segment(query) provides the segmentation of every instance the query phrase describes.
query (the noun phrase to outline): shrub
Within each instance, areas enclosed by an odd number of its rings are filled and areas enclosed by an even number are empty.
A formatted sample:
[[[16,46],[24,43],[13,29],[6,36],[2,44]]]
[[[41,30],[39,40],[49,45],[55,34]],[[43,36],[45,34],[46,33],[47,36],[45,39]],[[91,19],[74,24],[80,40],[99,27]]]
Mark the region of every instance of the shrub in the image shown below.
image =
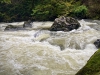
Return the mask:
[[[64,1],[54,0],[50,0],[50,1],[45,4],[46,5],[42,4],[39,4],[34,7],[32,11],[33,11],[32,15],[35,20],[53,20],[58,17],[60,16],[69,14],[70,10],[70,7],[73,6],[69,3],[71,2]]]
[[[88,10],[88,8],[84,5],[80,5],[82,6],[75,7],[73,11],[73,16],[77,17],[78,18],[86,18]]]
[[[31,14],[35,20],[47,20],[45,19],[49,18],[50,10],[49,10],[51,7],[51,5],[38,5],[34,8],[36,9],[31,10],[34,12]]]

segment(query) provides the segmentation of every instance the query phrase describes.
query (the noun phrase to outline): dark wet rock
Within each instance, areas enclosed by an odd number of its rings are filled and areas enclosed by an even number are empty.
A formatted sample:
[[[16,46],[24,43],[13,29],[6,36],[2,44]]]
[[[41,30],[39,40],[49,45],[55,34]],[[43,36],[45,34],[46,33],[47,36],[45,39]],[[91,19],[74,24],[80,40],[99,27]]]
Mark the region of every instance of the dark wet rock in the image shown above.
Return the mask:
[[[75,19],[71,17],[68,17],[62,16],[60,17],[55,19],[55,20],[53,24],[50,29],[50,31],[70,31],[74,29],[77,29],[81,26],[79,22]]]
[[[14,25],[11,24],[7,26],[6,27],[4,30],[5,31],[10,31],[23,30],[28,30],[28,28],[32,28],[32,25],[30,20],[26,21],[23,23],[25,24],[17,25],[18,24]]]
[[[18,30],[19,28],[19,27],[11,25],[9,25],[7,26],[6,27],[4,30],[6,31],[11,30]]]
[[[32,28],[32,25],[30,20],[26,21],[25,21],[23,25],[23,28],[29,27]]]
[[[100,48],[100,39],[97,39],[94,43],[94,45],[98,48]]]

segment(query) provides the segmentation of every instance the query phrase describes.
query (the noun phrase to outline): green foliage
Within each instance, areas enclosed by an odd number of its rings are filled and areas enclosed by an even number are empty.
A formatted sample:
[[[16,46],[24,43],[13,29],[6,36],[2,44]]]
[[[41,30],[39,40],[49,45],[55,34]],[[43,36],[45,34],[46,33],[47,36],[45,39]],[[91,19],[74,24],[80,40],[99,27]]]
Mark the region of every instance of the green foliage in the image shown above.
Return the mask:
[[[96,1],[92,0],[89,0],[88,6],[89,8],[89,17],[95,19],[100,19],[100,0],[94,0]]]
[[[21,1],[21,3],[17,3],[13,4],[14,3],[8,4],[4,3],[0,3],[0,11],[2,18],[1,16],[0,18],[1,20],[0,21],[8,22],[15,21],[19,21],[26,20],[30,19],[32,10],[32,0],[23,0],[25,1]],[[4,16],[2,16],[2,15],[3,15]]]
[[[100,75],[100,49],[95,53],[93,53],[95,54],[91,57],[87,63],[76,75]]]
[[[1,3],[11,3],[11,0],[0,0]]]
[[[50,5],[38,5],[34,8],[36,9],[31,10],[34,12],[32,14],[34,19],[37,20],[45,20],[51,16],[49,16],[50,12],[50,9],[53,7]]]
[[[47,0],[46,0],[41,3],[43,4],[39,4],[34,7],[36,8],[33,8],[32,12],[33,11],[32,15],[35,20],[55,20],[53,19],[62,15],[66,15],[69,14],[69,10],[72,5],[68,2],[66,1],[52,0],[50,0],[48,3]]]
[[[0,19],[2,22],[4,17],[3,16],[5,15],[0,12]]]
[[[81,4],[84,3],[83,0],[48,0],[50,1],[46,0],[0,0],[0,21],[5,21],[5,22],[9,21],[7,22],[17,21],[30,20],[28,19],[42,21],[49,20],[53,20],[58,17],[61,16],[69,16],[77,18],[88,18],[86,17],[98,19],[100,18],[100,16],[99,11],[100,13],[99,6],[100,5],[99,3],[97,8],[96,6],[97,6],[96,2],[94,5],[91,5],[88,3],[89,4],[88,8],[84,5]],[[88,0],[91,1],[93,0]],[[89,12],[88,10],[89,7]],[[87,2],[89,1],[85,1]],[[93,2],[91,3],[93,4]]]
[[[88,12],[88,8],[84,5],[79,6],[75,7],[73,11],[73,15],[77,17],[78,18],[85,18],[86,17]]]

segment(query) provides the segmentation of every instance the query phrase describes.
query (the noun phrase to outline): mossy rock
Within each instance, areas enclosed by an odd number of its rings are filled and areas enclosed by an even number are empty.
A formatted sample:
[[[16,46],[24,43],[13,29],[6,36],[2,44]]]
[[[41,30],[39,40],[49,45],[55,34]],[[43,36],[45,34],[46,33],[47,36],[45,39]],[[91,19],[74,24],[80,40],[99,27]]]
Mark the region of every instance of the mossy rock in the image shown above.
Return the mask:
[[[74,75],[100,75],[100,49],[97,51],[96,51],[88,61],[86,65],[76,74]]]

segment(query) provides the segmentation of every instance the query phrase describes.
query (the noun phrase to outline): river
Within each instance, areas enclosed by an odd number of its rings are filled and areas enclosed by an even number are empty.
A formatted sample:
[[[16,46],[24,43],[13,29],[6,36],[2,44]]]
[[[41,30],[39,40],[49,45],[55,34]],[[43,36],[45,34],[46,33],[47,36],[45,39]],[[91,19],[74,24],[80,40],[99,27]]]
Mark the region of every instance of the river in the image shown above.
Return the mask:
[[[22,22],[4,23],[0,23],[0,75],[74,75],[86,64],[89,59],[97,50],[97,48],[93,45],[94,41],[100,38],[100,21],[96,20],[79,20],[81,26],[79,29],[70,31],[71,32],[65,32],[61,31],[53,32],[48,30],[52,24],[54,22],[48,22],[50,21],[44,22],[33,22],[32,24],[32,28],[26,29],[28,30],[9,31],[4,31],[4,29],[7,25],[11,24],[12,25],[19,25],[19,26],[24,23]]]

